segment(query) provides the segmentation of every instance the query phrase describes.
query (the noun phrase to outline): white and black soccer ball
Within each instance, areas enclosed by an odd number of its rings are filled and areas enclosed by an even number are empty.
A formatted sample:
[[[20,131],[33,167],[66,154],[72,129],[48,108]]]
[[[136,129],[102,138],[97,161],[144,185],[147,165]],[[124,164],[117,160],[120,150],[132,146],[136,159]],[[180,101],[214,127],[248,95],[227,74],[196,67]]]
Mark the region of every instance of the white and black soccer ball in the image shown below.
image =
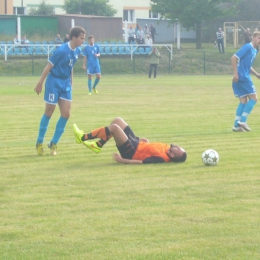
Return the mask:
[[[219,160],[219,155],[216,151],[212,149],[209,149],[205,151],[202,154],[202,162],[207,166],[214,166],[218,164]]]

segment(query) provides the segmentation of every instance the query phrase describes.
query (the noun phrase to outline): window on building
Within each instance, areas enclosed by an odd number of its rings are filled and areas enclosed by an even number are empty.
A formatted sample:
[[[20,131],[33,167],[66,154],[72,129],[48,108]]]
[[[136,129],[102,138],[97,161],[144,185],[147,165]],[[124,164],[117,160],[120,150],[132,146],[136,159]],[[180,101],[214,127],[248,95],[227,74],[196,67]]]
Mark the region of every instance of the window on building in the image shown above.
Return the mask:
[[[13,7],[13,14],[26,14],[26,8],[24,7]]]
[[[135,15],[134,10],[124,10],[123,13],[123,21],[134,22],[135,18],[134,15],[134,13]]]
[[[159,19],[160,17],[158,13],[153,13],[150,9],[149,12],[149,18]]]

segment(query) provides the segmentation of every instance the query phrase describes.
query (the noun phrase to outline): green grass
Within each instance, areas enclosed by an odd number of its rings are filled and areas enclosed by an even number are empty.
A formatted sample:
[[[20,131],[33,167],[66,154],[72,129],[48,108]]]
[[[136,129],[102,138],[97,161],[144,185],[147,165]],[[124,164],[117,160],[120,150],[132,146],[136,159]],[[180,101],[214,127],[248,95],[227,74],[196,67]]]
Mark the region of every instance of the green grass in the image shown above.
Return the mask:
[[[37,96],[33,90],[39,77],[1,77],[0,82],[1,121],[0,160],[1,169],[0,204],[0,259],[12,260],[23,259],[112,259],[162,260],[175,259],[208,259],[212,260],[226,259],[243,260],[260,259],[260,246],[259,217],[260,195],[259,160],[260,108],[257,104],[248,121],[253,131],[246,133],[233,133],[231,130],[238,101],[233,97],[231,86],[231,76],[166,76],[159,75],[157,79],[149,79],[145,76],[103,76],[98,87],[100,94],[89,97],[86,90],[86,77],[76,77],[74,83],[72,113],[65,132],[59,143],[57,156],[38,157],[35,153],[35,143],[39,122],[44,109],[43,94]],[[83,146],[75,143],[72,128],[74,121],[86,132],[100,126],[107,125],[116,116],[124,117],[139,137],[147,137],[150,141],[173,142],[182,146],[188,151],[188,160],[182,164],[134,165],[122,165],[113,161],[111,155],[117,151],[113,140],[107,143],[100,154],[96,155]],[[214,167],[205,167],[201,160],[201,153],[208,148],[216,149],[220,156],[220,163]],[[44,145],[51,139],[59,113],[57,108],[50,123]],[[257,89],[260,83],[254,79]]]

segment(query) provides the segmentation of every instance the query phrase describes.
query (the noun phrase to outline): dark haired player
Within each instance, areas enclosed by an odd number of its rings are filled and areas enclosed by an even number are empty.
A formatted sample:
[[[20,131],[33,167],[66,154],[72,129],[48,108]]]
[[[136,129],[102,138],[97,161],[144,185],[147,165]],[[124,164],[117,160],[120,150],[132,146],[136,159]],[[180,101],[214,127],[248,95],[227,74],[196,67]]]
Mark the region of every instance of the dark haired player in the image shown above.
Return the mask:
[[[83,143],[87,147],[95,153],[99,153],[106,142],[112,137],[114,138],[117,147],[120,155],[115,153],[113,155],[114,160],[121,163],[130,164],[165,163],[163,162],[183,162],[187,159],[187,154],[185,150],[177,145],[155,142],[157,143],[150,143],[146,138],[142,138],[136,137],[132,130],[125,121],[121,118],[115,118],[109,126],[96,129],[87,134],[84,134],[83,131],[79,130],[76,124],[73,125],[73,129],[76,141],[79,144]],[[96,138],[100,138],[100,140],[96,142],[94,141],[88,141]]]
[[[94,93],[98,94],[96,87],[100,80],[101,76],[101,72],[99,60],[100,54],[98,45],[94,43],[94,35],[93,37],[92,35],[88,37],[88,40],[89,44],[84,48],[83,53],[84,58],[83,61],[83,69],[86,70],[88,77],[88,88],[89,92],[88,95],[92,95],[92,90],[93,88]],[[96,78],[92,88],[92,74],[93,75],[96,74]]]
[[[43,71],[39,81],[34,90],[39,95],[42,90],[42,85],[46,77],[44,99],[46,103],[44,115],[42,117],[40,123],[38,136],[36,144],[37,155],[44,155],[43,142],[49,123],[51,117],[58,103],[60,110],[60,117],[56,125],[55,131],[51,141],[48,145],[52,155],[56,155],[57,144],[64,131],[67,121],[70,116],[72,95],[71,96],[72,88],[72,79],[73,67],[77,60],[80,54],[80,47],[84,42],[86,31],[80,27],[75,27],[70,30],[69,37],[70,35],[70,41],[63,44],[58,48],[55,51],[48,61],[48,63]]]

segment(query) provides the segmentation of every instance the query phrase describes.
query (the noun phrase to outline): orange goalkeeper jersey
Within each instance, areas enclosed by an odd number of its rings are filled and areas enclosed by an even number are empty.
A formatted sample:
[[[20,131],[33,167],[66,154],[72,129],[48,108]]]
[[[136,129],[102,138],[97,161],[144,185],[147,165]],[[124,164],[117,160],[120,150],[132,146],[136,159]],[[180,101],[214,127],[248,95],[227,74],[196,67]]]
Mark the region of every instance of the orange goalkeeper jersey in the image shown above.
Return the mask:
[[[139,160],[143,161],[143,163],[153,163],[170,162],[170,159],[166,152],[169,150],[170,146],[164,143],[150,143],[140,142],[135,153],[132,158],[132,159]]]

